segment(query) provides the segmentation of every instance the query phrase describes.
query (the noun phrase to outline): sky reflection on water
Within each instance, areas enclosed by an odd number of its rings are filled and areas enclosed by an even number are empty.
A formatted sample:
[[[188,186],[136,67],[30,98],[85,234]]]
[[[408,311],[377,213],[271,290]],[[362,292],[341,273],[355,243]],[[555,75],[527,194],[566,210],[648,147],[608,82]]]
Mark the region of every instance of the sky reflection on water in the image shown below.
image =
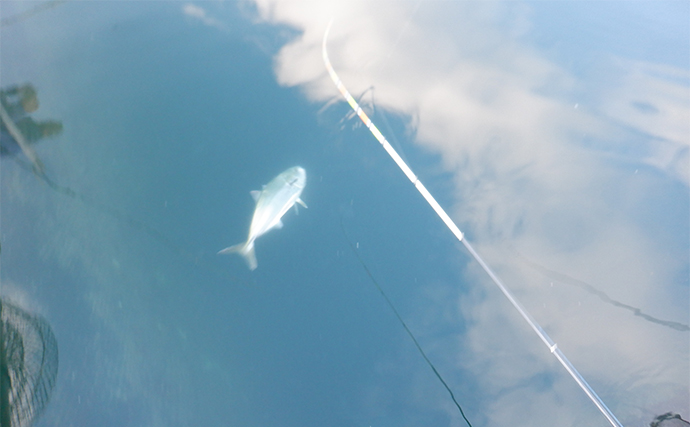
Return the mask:
[[[2,28],[2,87],[31,81],[42,103],[35,116],[62,120],[63,135],[35,146],[51,179],[85,197],[56,192],[7,157],[2,159],[2,291],[50,320],[61,348],[56,392],[40,425],[401,425],[462,425],[463,421],[349,251],[340,223],[454,392],[473,425],[609,425],[471,258],[455,241],[369,133],[351,118],[321,61],[321,39],[330,20],[329,55],[338,74],[389,139],[395,138],[412,167],[477,249],[626,426],[642,426],[669,410],[690,418],[689,272],[690,8],[686,2],[316,2],[259,0],[255,2],[64,3]],[[286,214],[284,227],[257,242],[258,270],[249,274],[241,259],[216,258],[215,251],[245,238],[253,203],[248,194],[289,166],[305,167],[309,181],[302,197],[310,209]],[[23,2],[2,2],[2,20],[28,9]]]

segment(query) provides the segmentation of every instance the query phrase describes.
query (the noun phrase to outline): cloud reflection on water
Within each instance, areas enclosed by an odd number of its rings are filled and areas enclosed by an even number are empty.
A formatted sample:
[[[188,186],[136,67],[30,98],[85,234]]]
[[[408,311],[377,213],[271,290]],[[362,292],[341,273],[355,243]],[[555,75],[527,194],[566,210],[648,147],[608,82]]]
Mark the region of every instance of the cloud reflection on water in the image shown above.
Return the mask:
[[[689,146],[690,142],[688,90],[689,71],[667,65],[613,56],[590,67],[601,67],[608,85],[574,76],[527,40],[531,25],[529,6],[513,3],[441,2],[426,3],[333,1],[314,3],[256,0],[261,19],[299,29],[303,34],[281,49],[275,60],[277,80],[285,86],[301,86],[312,101],[327,102],[336,94],[320,59],[320,42],[329,19],[335,18],[328,47],[335,70],[354,94],[375,85],[378,106],[415,119],[417,143],[442,157],[444,169],[453,173],[457,198],[452,211],[457,222],[465,225],[481,252],[518,295],[625,423],[642,423],[667,410],[688,413],[688,334],[647,323],[625,311],[615,311],[581,290],[547,286],[553,282],[538,274],[504,249],[509,245],[551,269],[593,284],[612,298],[659,317],[687,324],[688,278],[686,226]],[[482,396],[493,396],[482,411],[490,424],[534,425],[537,416],[517,421],[514,415],[529,413],[566,425],[599,422],[596,413],[580,413],[582,398],[567,376],[556,375],[552,360],[532,341],[502,300],[478,294],[457,302],[463,316],[472,326],[465,336],[458,336],[447,350],[464,356],[457,363],[482,377]],[[665,203],[673,214],[654,216],[646,205]],[[477,287],[491,286],[477,269],[473,273]],[[666,233],[655,233],[646,223],[662,221]],[[541,388],[530,380],[541,375],[552,376]]]

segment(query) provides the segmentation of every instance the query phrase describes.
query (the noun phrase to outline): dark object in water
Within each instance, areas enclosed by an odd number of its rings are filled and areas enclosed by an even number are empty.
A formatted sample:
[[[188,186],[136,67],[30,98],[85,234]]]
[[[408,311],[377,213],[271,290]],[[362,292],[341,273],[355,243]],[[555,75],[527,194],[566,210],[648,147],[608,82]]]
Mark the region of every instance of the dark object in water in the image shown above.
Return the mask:
[[[669,411],[668,413],[658,416],[655,420],[650,423],[650,427],[683,427],[690,426],[689,422],[681,418],[680,414],[675,414]]]
[[[47,404],[56,380],[58,365],[58,351],[57,342],[49,325],[42,317],[32,315],[0,298],[0,427],[28,427],[38,418]]]

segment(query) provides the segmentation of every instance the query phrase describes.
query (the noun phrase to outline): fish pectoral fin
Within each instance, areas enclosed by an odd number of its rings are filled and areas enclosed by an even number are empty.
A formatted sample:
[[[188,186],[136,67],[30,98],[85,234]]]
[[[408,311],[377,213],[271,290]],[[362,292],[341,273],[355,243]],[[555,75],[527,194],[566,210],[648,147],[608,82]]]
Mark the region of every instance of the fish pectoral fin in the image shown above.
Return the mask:
[[[255,202],[258,202],[259,199],[261,194],[261,191],[255,190],[253,191],[250,192],[250,193]]]
[[[308,206],[299,198],[297,198],[295,202],[295,204],[293,204],[296,214],[299,215],[299,211],[297,203],[298,203],[304,207],[304,208],[308,208]]]

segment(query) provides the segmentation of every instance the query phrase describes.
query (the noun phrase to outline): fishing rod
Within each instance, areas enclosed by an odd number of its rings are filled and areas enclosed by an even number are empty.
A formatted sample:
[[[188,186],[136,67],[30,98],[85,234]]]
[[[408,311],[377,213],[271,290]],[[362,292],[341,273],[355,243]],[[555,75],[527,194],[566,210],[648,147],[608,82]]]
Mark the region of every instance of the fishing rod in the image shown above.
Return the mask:
[[[465,247],[472,256],[480,265],[505,296],[554,355],[561,364],[610,423],[614,427],[624,427],[558,347],[557,343],[553,341],[479,255],[465,238],[462,232],[391,145],[359,105],[343,84],[334,69],[329,59],[327,51],[327,40],[332,24],[331,20],[324,35],[322,45],[322,55],[325,66],[334,84],[357,115],[399,167],[454,235]]]

